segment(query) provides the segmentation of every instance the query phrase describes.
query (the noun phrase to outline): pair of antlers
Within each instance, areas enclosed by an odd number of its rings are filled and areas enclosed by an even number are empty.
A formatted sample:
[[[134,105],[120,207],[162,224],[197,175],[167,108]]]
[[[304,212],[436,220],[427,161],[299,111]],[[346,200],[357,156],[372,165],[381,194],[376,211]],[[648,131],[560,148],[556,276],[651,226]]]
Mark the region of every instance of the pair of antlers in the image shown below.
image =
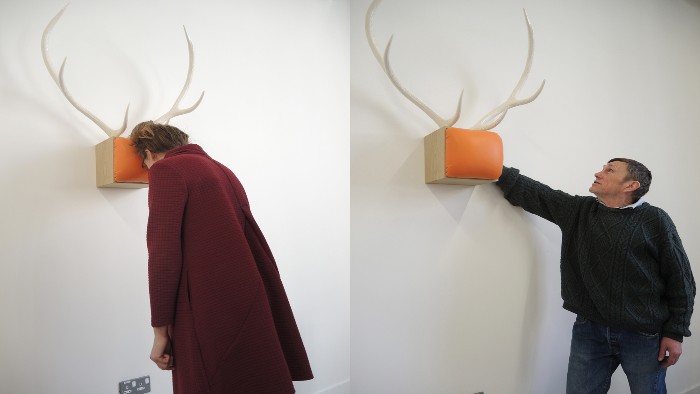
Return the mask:
[[[67,57],[64,59],[59,72],[56,72],[49,59],[49,52],[48,45],[50,33],[64,12],[68,5],[65,5],[51,20],[46,27],[43,33],[41,43],[42,56],[46,67],[49,73],[59,88],[66,98],[76,109],[87,117],[92,121],[106,133],[108,137],[119,137],[126,129],[129,109],[129,105],[127,105],[122,125],[117,129],[113,129],[84,107],[77,102],[67,89],[64,79],[64,73]],[[185,108],[178,108],[182,99],[189,88],[194,67],[194,56],[193,45],[188,35],[186,30],[183,26],[188,47],[189,55],[189,65],[185,83],[179,95],[170,110],[155,120],[156,123],[162,123],[167,124],[173,117],[189,113],[195,110],[204,98],[204,90],[198,99],[191,107]]]
[[[382,55],[375,43],[372,32],[372,24],[374,12],[381,0],[374,0],[368,8],[365,18],[365,32],[372,52],[386,74],[400,93],[417,106],[441,127],[452,127],[460,118],[463,94],[463,89],[460,95],[456,111],[452,117],[448,119],[442,118],[401,84],[392,69],[389,57],[393,34],[390,38]],[[526,13],[523,10],[528,31],[528,54],[525,68],[518,82],[508,99],[481,118],[474,126],[470,127],[471,130],[490,130],[500,123],[511,108],[529,103],[536,99],[543,89],[545,80],[532,96],[522,99],[517,99],[516,96],[526,81],[530,71],[534,47],[533,30]]]

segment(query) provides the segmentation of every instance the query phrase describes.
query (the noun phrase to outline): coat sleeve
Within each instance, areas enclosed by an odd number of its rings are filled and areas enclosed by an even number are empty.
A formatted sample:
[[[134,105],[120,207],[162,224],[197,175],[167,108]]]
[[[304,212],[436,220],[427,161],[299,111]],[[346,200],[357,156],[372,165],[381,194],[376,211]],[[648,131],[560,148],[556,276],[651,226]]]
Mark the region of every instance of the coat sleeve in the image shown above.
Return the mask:
[[[151,323],[153,327],[157,327],[172,324],[174,319],[176,298],[182,269],[182,246],[181,241],[182,221],[186,202],[188,196],[186,184],[180,174],[165,163],[157,163],[149,170],[149,195],[148,199],[149,213],[147,232],[148,262],[148,275],[151,310]]]

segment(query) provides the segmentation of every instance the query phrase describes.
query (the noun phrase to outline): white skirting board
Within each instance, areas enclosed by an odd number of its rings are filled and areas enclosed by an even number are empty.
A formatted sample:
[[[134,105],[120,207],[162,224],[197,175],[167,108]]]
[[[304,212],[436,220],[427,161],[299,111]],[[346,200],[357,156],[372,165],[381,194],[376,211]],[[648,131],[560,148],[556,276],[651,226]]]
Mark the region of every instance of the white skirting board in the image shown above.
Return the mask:
[[[350,380],[347,380],[331,386],[318,391],[314,394],[351,394],[350,385]],[[695,394],[694,392],[690,394]]]
[[[694,388],[689,390],[689,391],[684,392],[683,394],[700,394],[700,385]]]

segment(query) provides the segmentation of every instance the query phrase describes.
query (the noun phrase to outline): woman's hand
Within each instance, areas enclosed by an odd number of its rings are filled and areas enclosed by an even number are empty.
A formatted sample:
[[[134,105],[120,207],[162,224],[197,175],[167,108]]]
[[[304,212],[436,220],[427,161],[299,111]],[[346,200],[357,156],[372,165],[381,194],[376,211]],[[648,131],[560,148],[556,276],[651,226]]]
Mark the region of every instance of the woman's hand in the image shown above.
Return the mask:
[[[150,358],[161,370],[172,370],[173,368],[171,361],[172,356],[170,346],[170,340],[166,326],[161,327],[154,327],[154,340]]]

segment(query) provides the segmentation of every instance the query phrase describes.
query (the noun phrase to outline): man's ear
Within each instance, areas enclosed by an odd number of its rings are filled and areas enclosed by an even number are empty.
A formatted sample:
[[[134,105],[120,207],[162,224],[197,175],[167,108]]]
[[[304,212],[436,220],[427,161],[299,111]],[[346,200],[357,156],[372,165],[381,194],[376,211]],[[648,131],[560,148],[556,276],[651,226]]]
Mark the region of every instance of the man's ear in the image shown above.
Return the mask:
[[[638,189],[641,185],[638,181],[634,180],[630,182],[630,184],[625,187],[625,191],[629,191],[631,192]]]

